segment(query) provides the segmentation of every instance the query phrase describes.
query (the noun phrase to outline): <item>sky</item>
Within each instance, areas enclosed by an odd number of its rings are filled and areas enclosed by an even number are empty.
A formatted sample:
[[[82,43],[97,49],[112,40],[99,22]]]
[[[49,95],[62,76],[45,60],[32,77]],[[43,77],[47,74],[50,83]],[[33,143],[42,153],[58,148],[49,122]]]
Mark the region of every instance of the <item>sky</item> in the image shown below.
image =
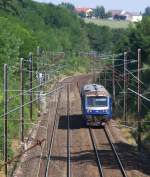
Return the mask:
[[[114,9],[121,9],[136,12],[144,12],[145,8],[148,6],[150,6],[150,0],[33,0],[35,1],[48,3],[50,2],[57,5],[58,4],[60,4],[62,2],[68,2],[73,4],[77,7],[88,7],[93,8],[99,5],[103,5],[107,10]]]

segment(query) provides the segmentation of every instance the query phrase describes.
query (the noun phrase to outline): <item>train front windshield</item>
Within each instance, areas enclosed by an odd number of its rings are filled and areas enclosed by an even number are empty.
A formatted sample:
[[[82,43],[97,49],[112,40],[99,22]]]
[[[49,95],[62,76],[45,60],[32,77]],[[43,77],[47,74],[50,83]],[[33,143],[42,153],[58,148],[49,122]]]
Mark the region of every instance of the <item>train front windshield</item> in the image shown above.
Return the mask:
[[[107,97],[101,97],[103,96],[99,97],[95,96],[96,97],[91,96],[93,97],[87,97],[87,107],[106,107],[108,105],[107,101]]]

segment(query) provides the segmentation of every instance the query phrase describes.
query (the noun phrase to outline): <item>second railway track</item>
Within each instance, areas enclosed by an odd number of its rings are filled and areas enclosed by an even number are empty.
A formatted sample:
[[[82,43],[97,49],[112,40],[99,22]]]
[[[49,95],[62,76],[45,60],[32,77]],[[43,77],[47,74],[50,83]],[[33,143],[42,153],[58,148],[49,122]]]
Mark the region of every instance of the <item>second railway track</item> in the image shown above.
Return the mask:
[[[54,140],[56,132],[56,131],[58,124],[58,113],[59,105],[60,101],[61,93],[59,93],[57,102],[56,109],[55,117],[52,129],[51,137],[50,140],[48,150],[47,160],[46,165],[44,176],[44,177],[48,177],[49,175],[49,170],[51,159],[52,153],[52,149],[54,144]]]
[[[66,86],[65,87],[64,92],[66,92],[63,96],[64,98],[64,95],[67,97],[63,99],[67,101],[64,102],[62,103],[62,94],[63,93],[59,92],[56,108],[55,116],[52,128],[50,137],[48,139],[48,152],[46,160],[45,169],[45,171],[43,177],[55,176],[61,173],[61,168],[60,164],[58,165],[55,163],[58,161],[60,162],[62,157],[64,158],[64,165],[64,167],[66,163],[66,174],[64,174],[68,177],[71,177],[71,164],[70,139],[70,99],[69,94],[70,90],[70,86],[68,85]],[[61,147],[62,143],[61,145],[62,138],[60,142],[58,135],[61,128],[59,127],[61,123],[60,123],[62,118],[65,119],[66,119],[66,123],[67,125],[65,126],[66,130],[66,136],[67,134],[66,141],[64,140],[66,143],[65,147],[66,151],[64,151],[64,153],[61,157],[55,154],[59,153],[58,152],[58,149],[56,153],[56,149]],[[60,117],[63,112],[64,116]],[[64,111],[64,110],[66,110],[66,116]],[[61,108],[63,108],[62,112],[61,113]],[[57,144],[60,143],[59,145]],[[56,167],[57,165],[57,168],[54,167]],[[59,168],[59,173],[58,171]],[[65,140],[65,137],[64,138]]]

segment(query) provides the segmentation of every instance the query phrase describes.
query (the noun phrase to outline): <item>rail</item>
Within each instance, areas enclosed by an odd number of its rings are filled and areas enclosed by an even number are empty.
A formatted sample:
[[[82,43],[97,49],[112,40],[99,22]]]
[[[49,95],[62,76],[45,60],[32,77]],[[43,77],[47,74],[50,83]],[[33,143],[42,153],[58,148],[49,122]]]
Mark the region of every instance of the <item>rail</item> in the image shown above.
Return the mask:
[[[71,177],[71,154],[70,149],[71,151],[70,144],[70,95],[69,97],[70,89],[70,84],[68,84],[67,87],[67,177]]]
[[[61,96],[59,95],[62,93],[59,92],[58,100],[57,103],[55,117],[52,129],[52,133],[49,146],[47,159],[46,168],[45,172],[44,177],[48,177],[49,168],[50,164],[52,151],[54,139],[55,137],[57,126],[57,121],[58,111],[59,107],[60,99]]]
[[[124,168],[121,160],[118,154],[118,152],[117,152],[115,147],[114,144],[113,144],[111,139],[110,138],[110,133],[109,135],[108,131],[106,127],[104,127],[104,131],[108,141],[115,156],[117,160],[119,166],[122,174],[123,176],[124,177],[128,177]]]
[[[99,153],[98,153],[95,140],[94,135],[92,132],[92,130],[93,129],[89,128],[89,131],[92,143],[96,157],[98,167],[99,171],[100,177],[104,177],[104,175],[101,161]]]

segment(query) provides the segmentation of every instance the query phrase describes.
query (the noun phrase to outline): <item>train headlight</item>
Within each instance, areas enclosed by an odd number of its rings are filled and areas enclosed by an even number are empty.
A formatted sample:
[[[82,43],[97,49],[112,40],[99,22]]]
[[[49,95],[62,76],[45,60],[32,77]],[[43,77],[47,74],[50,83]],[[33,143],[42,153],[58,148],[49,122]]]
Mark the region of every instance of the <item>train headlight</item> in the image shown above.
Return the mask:
[[[91,113],[93,111],[91,109],[87,109],[87,113]]]
[[[91,110],[87,109],[87,113],[91,112],[89,111]]]

